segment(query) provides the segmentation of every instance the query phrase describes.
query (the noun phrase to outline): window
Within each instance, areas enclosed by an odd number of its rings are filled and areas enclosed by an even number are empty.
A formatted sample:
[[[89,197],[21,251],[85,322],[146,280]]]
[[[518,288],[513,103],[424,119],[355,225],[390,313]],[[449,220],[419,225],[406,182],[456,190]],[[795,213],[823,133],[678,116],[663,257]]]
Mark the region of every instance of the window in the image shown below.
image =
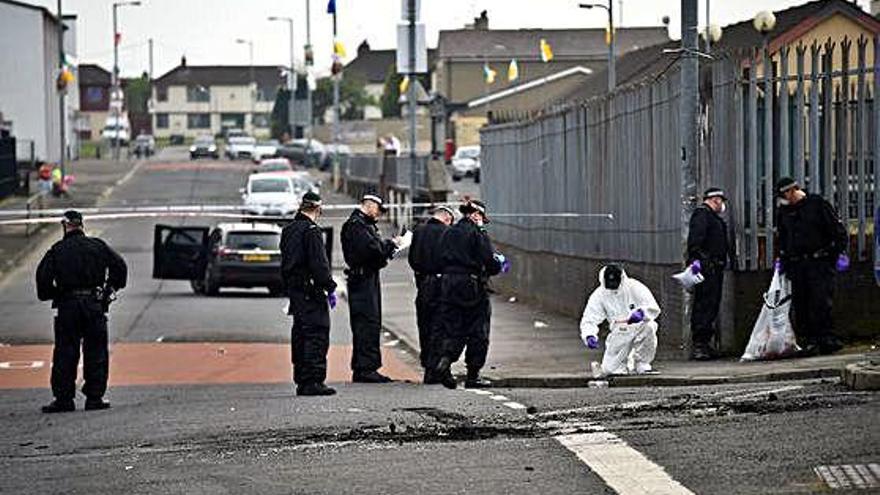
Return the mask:
[[[93,104],[102,102],[106,98],[104,88],[97,86],[87,86],[85,94],[85,99],[87,103]]]
[[[206,113],[192,113],[187,115],[187,127],[190,129],[206,129],[210,128],[210,114]]]
[[[226,245],[229,249],[248,250],[260,249],[263,250],[278,250],[280,243],[280,234],[272,232],[231,232],[227,234]]]
[[[160,129],[165,129],[169,128],[169,115],[166,113],[156,113],[156,127]]]
[[[258,101],[271,102],[275,100],[276,94],[276,88],[272,87],[259,87],[257,91],[256,97]]]
[[[253,125],[258,128],[270,128],[270,115],[265,113],[258,113],[253,115]]]
[[[187,86],[187,102],[210,102],[210,88],[198,85],[196,86]]]
[[[168,100],[168,88],[165,86],[158,86],[157,89],[157,100],[160,102],[167,102]]]
[[[284,178],[280,178],[278,179],[261,179],[255,180],[250,183],[250,193],[281,193],[290,192],[290,183],[288,179]]]

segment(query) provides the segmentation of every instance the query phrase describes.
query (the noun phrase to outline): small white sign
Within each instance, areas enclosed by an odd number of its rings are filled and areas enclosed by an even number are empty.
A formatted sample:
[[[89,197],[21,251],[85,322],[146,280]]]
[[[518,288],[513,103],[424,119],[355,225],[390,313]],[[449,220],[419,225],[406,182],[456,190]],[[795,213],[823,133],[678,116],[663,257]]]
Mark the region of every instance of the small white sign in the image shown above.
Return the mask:
[[[396,61],[397,71],[399,74],[420,73],[428,73],[428,68],[426,34],[425,24],[421,23],[416,23],[416,51],[415,70],[410,70],[409,63],[409,24],[402,23],[397,25],[397,56]]]

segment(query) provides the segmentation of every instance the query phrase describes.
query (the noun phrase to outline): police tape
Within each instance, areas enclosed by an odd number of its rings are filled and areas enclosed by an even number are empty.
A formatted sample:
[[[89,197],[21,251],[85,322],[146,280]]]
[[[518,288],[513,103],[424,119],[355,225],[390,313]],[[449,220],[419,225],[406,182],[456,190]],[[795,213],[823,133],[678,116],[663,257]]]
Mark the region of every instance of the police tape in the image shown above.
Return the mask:
[[[233,219],[244,221],[264,221],[275,222],[290,221],[294,215],[265,215],[255,214],[240,205],[152,205],[150,206],[115,206],[80,208],[76,210],[83,215],[83,221],[109,221],[144,218],[170,218],[191,217]],[[62,220],[62,215],[71,208],[61,209],[0,210],[0,217],[24,217],[0,220],[0,226],[58,223]],[[541,218],[592,218],[614,220],[613,214],[605,213],[547,212],[543,213],[525,212],[499,212],[489,214],[489,218],[498,217]],[[429,209],[441,206],[454,206],[454,203],[392,203],[384,205],[390,209],[399,209],[420,208]],[[324,211],[347,210],[357,208],[360,204],[333,204],[321,206]],[[423,218],[429,216],[423,214],[416,217]]]

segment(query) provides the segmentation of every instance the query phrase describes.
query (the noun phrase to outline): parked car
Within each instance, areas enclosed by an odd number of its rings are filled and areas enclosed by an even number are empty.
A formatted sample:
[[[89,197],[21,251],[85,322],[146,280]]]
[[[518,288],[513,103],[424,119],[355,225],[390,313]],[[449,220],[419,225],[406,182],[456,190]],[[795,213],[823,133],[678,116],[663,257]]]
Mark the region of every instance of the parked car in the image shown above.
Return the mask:
[[[456,152],[452,159],[451,167],[452,171],[452,180],[458,181],[465,177],[473,177],[476,183],[480,181],[480,146],[461,146]]]
[[[260,161],[254,168],[251,173],[285,172],[293,172],[293,167],[288,159],[284,158],[268,158]]]
[[[250,215],[282,216],[294,214],[299,206],[302,194],[310,189],[310,185],[305,181],[291,174],[265,173],[257,173],[249,176],[246,187],[241,190],[243,202],[242,213]]]
[[[248,137],[247,133],[241,128],[225,128],[222,132],[222,137],[226,140],[227,144],[231,138],[240,137]]]
[[[278,149],[280,145],[279,141],[275,140],[269,140],[265,141],[258,141],[255,145],[254,152],[252,158],[255,163],[258,163],[265,158],[272,158],[278,156]]]
[[[325,149],[325,145],[318,140],[312,139],[310,143],[308,139],[297,139],[283,145],[277,150],[277,155],[281,157],[288,158],[293,164],[318,166],[322,164],[326,154]],[[309,149],[310,160],[306,161],[306,149]]]
[[[255,138],[247,136],[240,136],[238,137],[232,137],[228,139],[228,143],[225,150],[225,156],[231,160],[242,159],[249,159],[254,155],[256,143]]]
[[[221,223],[212,229],[206,226],[186,226],[180,227],[157,225],[154,232],[153,261],[153,279],[188,280],[193,291],[198,294],[216,295],[222,287],[239,287],[244,288],[267,287],[271,294],[278,295],[282,292],[280,265],[280,242],[281,228],[273,224],[261,223]],[[323,228],[328,259],[332,260],[332,228]]]
[[[332,144],[326,144],[324,148],[325,153],[321,168],[321,170],[327,170],[331,168],[337,151],[341,162],[351,156],[351,150],[349,146],[344,144],[340,144],[336,145]]]
[[[215,159],[219,159],[219,151],[215,139],[210,135],[201,135],[196,138],[189,150],[191,159],[194,160],[201,157],[209,157]]]
[[[112,143],[117,142],[121,146],[127,146],[131,138],[130,124],[127,117],[123,114],[118,117],[114,116],[108,116],[101,134],[101,139]]]
[[[132,151],[136,157],[142,157],[140,156],[148,157],[155,154],[155,139],[152,135],[144,134],[139,134],[134,142],[133,150]]]

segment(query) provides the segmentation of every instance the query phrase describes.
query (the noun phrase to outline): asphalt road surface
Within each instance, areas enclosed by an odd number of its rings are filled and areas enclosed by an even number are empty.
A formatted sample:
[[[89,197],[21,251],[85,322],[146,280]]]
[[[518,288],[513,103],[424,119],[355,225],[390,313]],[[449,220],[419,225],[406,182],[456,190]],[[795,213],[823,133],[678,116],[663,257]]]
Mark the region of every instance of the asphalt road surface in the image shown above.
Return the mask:
[[[418,384],[413,358],[385,341],[386,372],[407,381],[386,385],[351,385],[347,370],[350,335],[345,302],[334,312],[330,374],[340,394],[329,398],[297,398],[290,383],[289,320],[282,312],[283,301],[262,290],[224,291],[217,297],[196,296],[186,283],[151,279],[153,219],[88,224],[126,257],[132,272],[131,284],[112,311],[111,410],[42,416],[38,407],[50,399],[47,384],[51,345],[51,308],[34,300],[33,271],[41,249],[0,283],[0,416],[3,426],[0,447],[0,493],[499,493],[743,494],[760,493],[878,493],[880,477],[880,402],[876,393],[851,393],[834,381],[681,388],[452,390]],[[107,196],[106,204],[236,203],[249,166],[225,161],[189,162],[183,152],[166,152],[143,164]],[[199,219],[172,218],[168,224],[198,224]]]

